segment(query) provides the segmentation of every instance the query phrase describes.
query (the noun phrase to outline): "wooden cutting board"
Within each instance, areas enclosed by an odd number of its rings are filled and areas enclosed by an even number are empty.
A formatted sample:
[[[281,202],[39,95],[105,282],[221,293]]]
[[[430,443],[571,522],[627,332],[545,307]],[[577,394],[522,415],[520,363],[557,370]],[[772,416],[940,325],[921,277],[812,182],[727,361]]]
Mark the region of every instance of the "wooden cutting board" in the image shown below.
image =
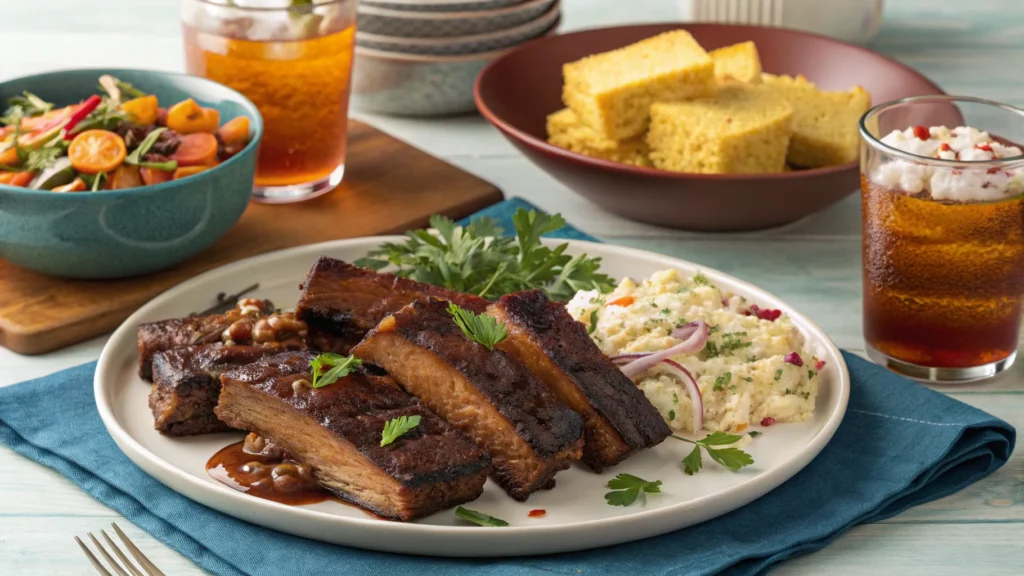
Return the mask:
[[[317,199],[291,205],[250,204],[240,221],[219,242],[199,255],[171,269],[142,277],[104,281],[68,280],[43,276],[0,260],[0,345],[22,354],[41,354],[111,331],[139,307],[168,288],[218,266],[268,251],[336,239],[395,233],[426,225],[431,214],[444,214],[456,220],[502,200],[502,192],[489,183],[367,125],[350,120],[346,174],[339,188]]]

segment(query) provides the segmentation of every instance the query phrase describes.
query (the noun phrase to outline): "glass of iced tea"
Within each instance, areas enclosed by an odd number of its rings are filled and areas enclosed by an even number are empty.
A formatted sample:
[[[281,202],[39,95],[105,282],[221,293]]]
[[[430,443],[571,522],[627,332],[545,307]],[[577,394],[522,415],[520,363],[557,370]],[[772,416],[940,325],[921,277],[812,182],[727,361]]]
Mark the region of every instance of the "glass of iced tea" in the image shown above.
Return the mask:
[[[259,153],[253,200],[275,203],[292,202],[311,198],[328,192],[339,184],[344,173],[349,92],[353,57],[357,0],[182,0],[182,17],[187,69],[189,73],[208,78],[238,90],[255,103],[264,118],[265,130]]]
[[[1019,144],[1024,143],[1024,110],[975,97],[923,96],[886,103],[869,110],[860,122],[863,237],[863,327],[869,355],[877,362],[915,379],[937,382],[965,382],[990,377],[1012,366],[1018,346],[1024,290],[1024,158]]]

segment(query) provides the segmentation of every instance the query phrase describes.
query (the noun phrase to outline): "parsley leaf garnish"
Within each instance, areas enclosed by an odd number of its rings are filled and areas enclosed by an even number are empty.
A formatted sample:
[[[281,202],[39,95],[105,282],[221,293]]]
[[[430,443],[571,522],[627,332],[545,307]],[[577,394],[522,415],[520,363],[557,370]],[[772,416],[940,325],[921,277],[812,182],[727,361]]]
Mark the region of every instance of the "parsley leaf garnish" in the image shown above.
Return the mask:
[[[763,434],[762,432],[756,431],[751,431],[747,433],[751,438],[759,436]]]
[[[591,312],[590,317],[590,324],[588,330],[588,334],[593,334],[596,328],[598,320],[598,312],[596,309]]]
[[[741,468],[754,463],[753,459],[750,455],[738,448],[715,448],[719,446],[732,444],[740,440],[741,436],[718,431],[710,434],[701,440],[693,441],[679,436],[673,435],[675,439],[694,444],[694,448],[683,460],[684,472],[688,475],[692,475],[700,471],[703,466],[701,448],[705,450],[711,459],[734,472]]]
[[[719,391],[723,389],[731,380],[732,375],[731,372],[725,372],[724,374],[716,378],[713,388],[714,391]]]
[[[396,439],[405,434],[420,424],[421,420],[421,415],[413,415],[411,416],[401,416],[393,419],[387,422],[384,427],[380,444],[382,447],[393,443]]]
[[[403,243],[384,243],[365,257],[356,261],[356,265],[379,270],[391,265],[397,267],[396,274],[430,284],[491,299],[516,291],[541,288],[554,300],[566,302],[579,290],[596,290],[608,293],[613,287],[613,281],[608,275],[597,273],[602,259],[567,255],[568,243],[551,248],[541,244],[541,237],[564,226],[565,220],[559,215],[549,215],[531,210],[519,209],[513,217],[516,238],[503,237],[503,230],[493,218],[479,218],[464,227],[441,215],[431,216],[430,225],[438,231],[437,236],[423,229],[406,232],[407,238]]]
[[[448,308],[449,313],[466,337],[492,350],[494,346],[504,340],[507,336],[505,325],[487,314],[478,314],[462,308],[455,304],[450,302]]]
[[[699,286],[712,286],[711,281],[702,273],[698,272],[692,279],[693,284]]]
[[[633,475],[623,473],[618,475],[613,479],[608,482],[607,486],[614,491],[605,494],[605,499],[609,505],[618,506],[628,506],[634,503],[640,494],[660,493],[661,481],[648,481]]]
[[[774,380],[779,382],[783,373],[783,369],[779,368],[780,369],[777,369],[774,376]]]
[[[477,511],[466,508],[462,506],[458,506],[455,511],[456,516],[464,520],[486,527],[504,527],[510,525],[506,521]]]
[[[334,383],[339,379],[345,377],[362,364],[361,360],[351,355],[347,356],[343,356],[335,353],[325,353],[319,355],[311,361],[311,366],[313,373],[313,380],[311,384],[313,389],[324,387]]]
[[[30,171],[41,171],[53,165],[59,157],[63,154],[64,150],[63,146],[48,146],[33,150],[29,150],[23,164],[23,170]]]

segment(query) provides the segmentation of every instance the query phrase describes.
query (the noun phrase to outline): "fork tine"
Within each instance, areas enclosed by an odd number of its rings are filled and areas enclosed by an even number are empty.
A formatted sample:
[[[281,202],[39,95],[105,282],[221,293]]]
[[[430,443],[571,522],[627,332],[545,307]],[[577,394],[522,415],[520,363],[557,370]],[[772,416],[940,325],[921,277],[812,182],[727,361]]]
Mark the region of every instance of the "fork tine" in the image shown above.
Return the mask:
[[[140,564],[146,569],[150,576],[165,576],[131,541],[123,531],[113,522],[112,526],[123,543],[128,547],[129,551]]]
[[[132,576],[146,576],[136,568],[132,562],[126,557],[114,541],[106,534],[104,530],[101,530],[101,533],[113,551],[132,574]],[[130,576],[127,574],[122,572],[122,576]]]
[[[106,550],[94,535],[90,532],[88,535],[97,549],[106,561],[108,565],[120,576],[129,576],[129,574],[123,570],[119,564],[110,556]]]
[[[75,540],[96,570],[101,576],[112,576],[103,566],[81,540],[76,535]]]

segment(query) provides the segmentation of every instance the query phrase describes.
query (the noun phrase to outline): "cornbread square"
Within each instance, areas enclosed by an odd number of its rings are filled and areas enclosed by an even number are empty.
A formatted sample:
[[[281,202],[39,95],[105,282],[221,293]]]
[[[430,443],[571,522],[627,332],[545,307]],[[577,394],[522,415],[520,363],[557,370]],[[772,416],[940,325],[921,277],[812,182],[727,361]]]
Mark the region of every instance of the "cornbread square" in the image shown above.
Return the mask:
[[[642,134],[648,125],[650,105],[656,102],[670,102],[711,95],[715,92],[714,65],[705,51],[688,32],[680,30],[661,34],[617,50],[590,56],[563,66],[564,85],[563,90],[563,102],[576,113],[582,122],[612,140],[625,140]]]
[[[809,168],[836,165],[854,161],[859,157],[858,123],[860,118],[870,107],[870,95],[858,85],[845,93],[821,90],[801,76],[795,78],[765,74],[763,80],[765,85],[787,100],[794,109],[793,134],[787,158],[794,165]]]
[[[776,173],[784,171],[786,154],[790,139],[793,109],[785,99],[758,85],[735,83],[722,86],[716,95],[705,99],[672,103],[657,103],[651,106],[651,122],[647,140],[651,148],[650,157],[655,167],[678,172],[734,174],[741,173]]]
[[[758,51],[753,41],[748,41],[710,51],[709,56],[713,59],[715,77],[720,81],[727,79],[731,79],[743,82],[756,84],[762,82],[762,69]]]
[[[633,165],[651,167],[648,155],[649,149],[643,135],[623,141],[616,141],[607,138],[595,130],[581,123],[575,113],[570,109],[566,108],[547,116],[548,143],[579,153],[596,158]]]

